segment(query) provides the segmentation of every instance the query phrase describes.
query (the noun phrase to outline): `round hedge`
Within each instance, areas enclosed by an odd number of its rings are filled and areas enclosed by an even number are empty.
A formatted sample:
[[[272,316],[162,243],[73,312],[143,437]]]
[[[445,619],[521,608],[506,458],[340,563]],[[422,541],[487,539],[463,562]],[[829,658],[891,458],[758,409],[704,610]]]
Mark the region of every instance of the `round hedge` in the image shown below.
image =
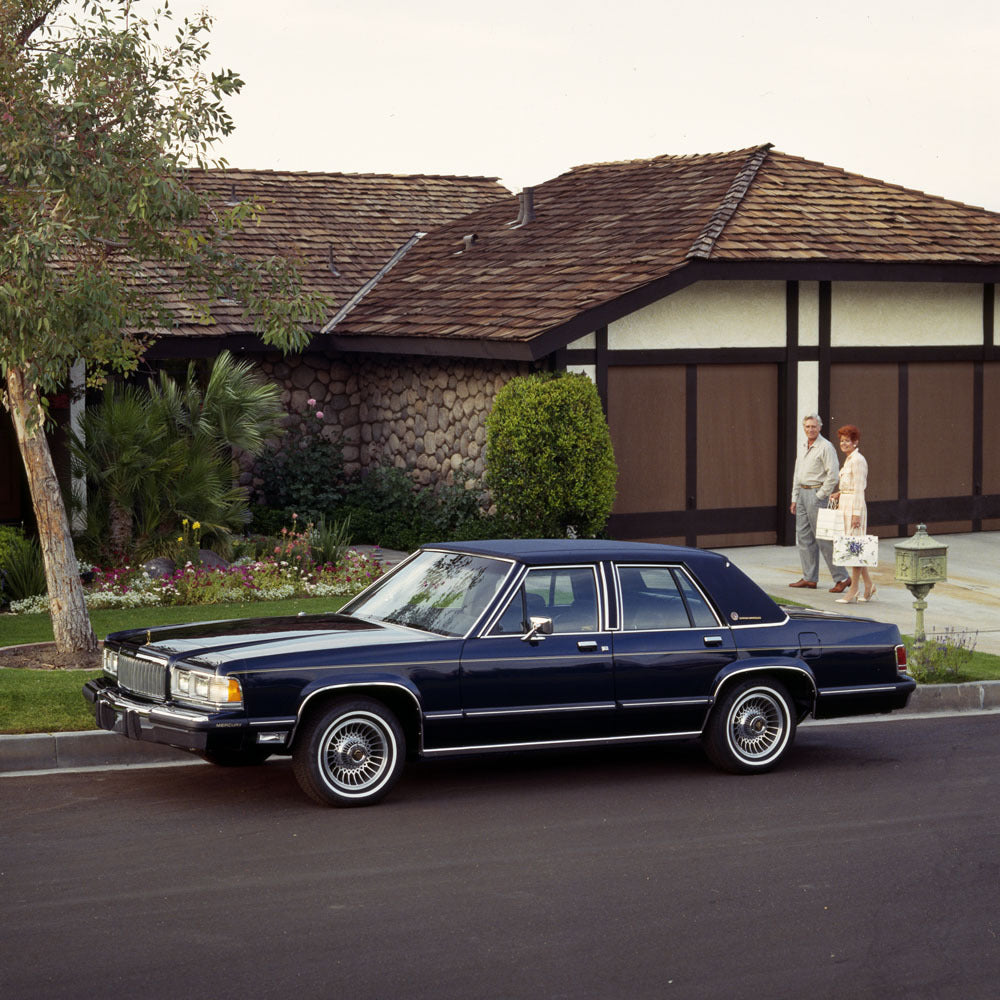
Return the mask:
[[[487,479],[499,516],[509,524],[512,535],[523,537],[564,537],[569,534],[590,538],[603,532],[614,501],[617,472],[609,430],[595,385],[584,374],[544,373],[515,377],[498,392],[487,420]]]

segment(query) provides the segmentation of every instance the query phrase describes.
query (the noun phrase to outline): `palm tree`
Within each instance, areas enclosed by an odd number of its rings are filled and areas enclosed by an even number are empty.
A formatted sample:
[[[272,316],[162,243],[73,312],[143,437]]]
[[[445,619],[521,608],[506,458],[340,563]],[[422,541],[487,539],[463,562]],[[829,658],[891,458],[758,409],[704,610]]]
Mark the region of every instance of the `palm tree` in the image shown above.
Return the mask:
[[[144,389],[111,387],[101,405],[86,411],[80,436],[72,435],[70,445],[77,472],[86,476],[88,491],[86,540],[92,550],[118,557],[134,549],[139,557],[168,551],[175,545],[177,528],[184,517],[201,522],[202,538],[213,539],[225,549],[233,533],[249,520],[246,491],[234,483],[233,448],[258,455],[267,439],[280,432],[282,411],[278,387],[263,382],[248,363],[235,361],[227,351],[217,357],[203,393],[192,362],[183,387],[163,372]]]

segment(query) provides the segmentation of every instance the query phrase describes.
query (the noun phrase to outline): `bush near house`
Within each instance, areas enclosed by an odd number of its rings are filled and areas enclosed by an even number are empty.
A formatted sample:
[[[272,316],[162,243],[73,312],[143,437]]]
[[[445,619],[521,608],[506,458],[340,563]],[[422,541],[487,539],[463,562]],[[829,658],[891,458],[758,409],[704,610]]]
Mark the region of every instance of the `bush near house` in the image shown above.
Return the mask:
[[[487,480],[499,517],[514,535],[524,537],[599,536],[604,530],[614,501],[617,472],[609,430],[595,385],[583,374],[547,373],[516,377],[508,382],[498,393],[487,421]]]
[[[272,534],[292,527],[293,520],[331,523],[349,521],[352,541],[409,551],[426,542],[496,536],[496,521],[485,513],[488,503],[484,487],[467,467],[455,475],[455,482],[442,482],[430,487],[419,487],[405,468],[384,464],[354,476],[345,474],[341,442],[324,434],[321,411],[315,409],[317,401],[310,399],[299,423],[288,429],[280,441],[255,460],[252,525],[255,533]]]

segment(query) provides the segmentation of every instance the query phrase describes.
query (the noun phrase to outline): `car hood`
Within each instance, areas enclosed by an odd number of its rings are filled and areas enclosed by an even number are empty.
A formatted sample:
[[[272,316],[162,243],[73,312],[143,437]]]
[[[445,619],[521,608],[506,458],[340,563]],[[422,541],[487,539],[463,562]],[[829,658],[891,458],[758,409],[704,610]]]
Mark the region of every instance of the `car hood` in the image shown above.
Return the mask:
[[[107,641],[140,647],[172,658],[203,659],[215,665],[240,659],[299,653],[317,649],[330,650],[362,646],[368,647],[428,641],[442,637],[380,622],[371,622],[349,616],[333,613],[316,615],[216,621],[124,631],[109,635]]]

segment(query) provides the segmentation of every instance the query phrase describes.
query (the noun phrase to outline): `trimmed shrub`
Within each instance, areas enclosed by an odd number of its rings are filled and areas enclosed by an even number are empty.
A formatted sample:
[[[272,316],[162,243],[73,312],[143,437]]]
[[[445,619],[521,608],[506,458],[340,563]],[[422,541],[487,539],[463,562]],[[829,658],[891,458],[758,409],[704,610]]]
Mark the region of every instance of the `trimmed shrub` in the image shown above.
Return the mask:
[[[499,516],[513,534],[520,537],[596,536],[604,531],[614,501],[617,472],[610,435],[595,385],[583,374],[547,373],[512,378],[497,394],[487,421],[487,479]]]
[[[262,507],[285,512],[297,512],[302,521],[318,521],[320,517],[331,513],[344,503],[346,484],[341,441],[323,436],[322,411],[316,411],[316,400],[309,400],[309,410],[302,415],[303,423],[288,430],[272,448],[257,457],[254,464],[254,474],[257,481],[254,491],[254,501]],[[269,530],[272,523],[259,516],[254,508],[254,528],[259,531]]]

